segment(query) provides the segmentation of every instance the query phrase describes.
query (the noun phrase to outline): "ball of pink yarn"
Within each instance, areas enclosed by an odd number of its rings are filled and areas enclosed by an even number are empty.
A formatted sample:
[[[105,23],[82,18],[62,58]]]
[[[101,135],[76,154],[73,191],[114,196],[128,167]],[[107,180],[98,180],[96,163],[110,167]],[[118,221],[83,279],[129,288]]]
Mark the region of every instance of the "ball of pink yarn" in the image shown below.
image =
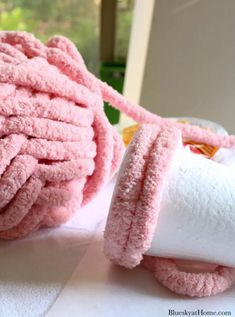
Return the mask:
[[[123,152],[123,143],[117,133],[109,123],[103,111],[103,100],[105,100],[140,123],[156,124],[160,127],[174,126],[180,129],[184,138],[220,147],[235,147],[235,136],[216,135],[215,133],[197,127],[174,122],[160,117],[131,102],[107,85],[98,79],[87,70],[83,60],[73,43],[66,38],[58,36],[52,37],[45,45],[35,38],[31,33],[12,31],[0,31],[0,238],[7,239],[12,239],[26,235],[42,227],[49,226],[55,226],[66,222],[79,207],[87,202],[98,192],[101,187],[113,174],[119,165]]]
[[[89,201],[100,188],[102,184],[110,178],[119,164],[123,151],[123,145],[119,137],[107,120],[103,111],[103,98],[101,90],[94,76],[88,72],[82,58],[73,44],[67,39],[63,37],[53,37],[44,45],[32,35],[24,32],[0,32],[0,238],[7,239],[12,239],[20,237],[45,226],[56,226],[67,221],[80,206]]]

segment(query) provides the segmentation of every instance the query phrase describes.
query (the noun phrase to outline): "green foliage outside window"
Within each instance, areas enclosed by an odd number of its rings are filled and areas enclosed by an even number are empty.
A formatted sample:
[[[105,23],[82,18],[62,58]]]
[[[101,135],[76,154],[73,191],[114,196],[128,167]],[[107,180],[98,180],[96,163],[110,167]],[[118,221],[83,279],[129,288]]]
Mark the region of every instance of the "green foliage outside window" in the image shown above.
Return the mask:
[[[100,0],[0,0],[0,30],[21,30],[33,33],[44,42],[51,36],[55,34],[61,34],[67,36],[74,42],[84,58],[89,69],[93,72],[97,73],[99,60],[99,32]],[[115,50],[117,59],[125,59],[127,52],[132,14],[133,4],[133,0],[118,0],[116,48]]]
[[[97,70],[98,61],[99,20],[99,1],[89,0],[1,0],[0,5],[0,30],[21,30],[31,32],[33,33],[44,42],[51,36],[55,34],[61,34],[67,36],[75,43],[85,60],[89,69],[96,72]]]

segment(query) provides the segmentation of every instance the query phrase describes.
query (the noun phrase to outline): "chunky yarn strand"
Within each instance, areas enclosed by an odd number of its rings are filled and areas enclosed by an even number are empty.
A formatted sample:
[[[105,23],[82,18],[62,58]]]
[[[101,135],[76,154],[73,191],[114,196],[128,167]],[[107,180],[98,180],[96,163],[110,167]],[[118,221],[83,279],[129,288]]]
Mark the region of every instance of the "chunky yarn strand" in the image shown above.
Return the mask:
[[[176,123],[153,114],[139,106],[131,103],[116,91],[98,79],[88,71],[80,54],[73,43],[64,37],[54,36],[45,45],[31,34],[24,32],[17,32],[0,31],[0,238],[7,239],[12,239],[24,236],[44,226],[55,226],[65,222],[73,215],[74,211],[87,202],[97,193],[103,184],[111,178],[119,166],[122,156],[124,147],[120,137],[115,130],[109,123],[103,111],[103,101],[105,100],[140,123],[152,123],[162,127],[174,125],[182,131],[183,137],[220,147],[235,147],[235,136],[218,136],[211,132],[203,130],[197,127]]]
[[[115,130],[108,122],[103,111],[103,100],[101,91],[97,82],[91,78],[81,57],[74,46],[68,39],[61,37],[54,37],[45,45],[28,33],[20,32],[0,32],[0,238],[7,239],[12,239],[24,236],[44,226],[56,226],[67,221],[78,208],[89,201],[118,168],[123,152],[123,143]]]

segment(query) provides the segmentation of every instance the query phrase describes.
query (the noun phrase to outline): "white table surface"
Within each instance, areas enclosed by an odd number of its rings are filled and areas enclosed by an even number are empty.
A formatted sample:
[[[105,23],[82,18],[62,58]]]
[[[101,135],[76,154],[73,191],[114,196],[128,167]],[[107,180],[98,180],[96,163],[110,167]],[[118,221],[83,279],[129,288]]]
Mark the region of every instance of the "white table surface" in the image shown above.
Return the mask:
[[[12,317],[16,316],[25,317],[45,316],[66,317],[80,316],[85,317],[153,316],[161,317],[168,316],[168,310],[172,309],[180,311],[186,310],[193,311],[199,309],[214,311],[229,311],[235,317],[235,286],[225,293],[210,298],[194,299],[177,296],[161,286],[156,282],[152,274],[141,267],[131,270],[111,265],[102,252],[102,235],[113,188],[115,182],[110,182],[89,205],[78,211],[70,222],[56,229],[42,230],[25,239],[9,242],[0,242],[0,257],[1,261],[0,280],[0,317]]]
[[[104,257],[102,251],[102,240],[98,235],[77,268],[46,317],[74,316],[95,317],[116,317],[125,316],[146,317],[153,316],[162,317],[169,316],[168,310],[183,311],[195,311],[199,309],[206,311],[231,311],[231,316],[235,316],[235,288],[229,290],[223,294],[209,298],[195,299],[179,296],[171,292],[160,285],[154,280],[152,273],[147,271],[143,268],[139,267],[133,270],[129,270],[116,266],[110,264]]]
[[[7,242],[0,240],[0,317],[29,317],[44,316],[57,297],[75,269],[83,258],[94,237],[101,222],[104,222],[107,214],[113,188],[113,183],[109,183],[90,204],[78,211],[74,217],[66,224],[58,228],[41,230],[24,239]]]

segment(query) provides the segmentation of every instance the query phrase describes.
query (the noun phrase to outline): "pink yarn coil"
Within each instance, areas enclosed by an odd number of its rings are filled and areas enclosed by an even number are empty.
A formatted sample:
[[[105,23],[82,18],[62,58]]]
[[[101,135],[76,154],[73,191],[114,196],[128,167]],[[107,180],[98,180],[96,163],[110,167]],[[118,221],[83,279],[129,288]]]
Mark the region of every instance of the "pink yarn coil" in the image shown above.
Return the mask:
[[[53,37],[45,46],[30,34],[19,32],[0,32],[0,166],[0,237],[4,239],[11,239],[23,236],[43,226],[55,226],[65,222],[70,218],[76,208],[89,201],[99,189],[102,184],[110,178],[118,166],[122,156],[123,145],[117,133],[108,122],[103,111],[103,98],[98,84],[88,72],[81,57],[72,43],[64,37]]]
[[[115,130],[109,123],[103,111],[103,100],[105,100],[140,123],[152,123],[164,127],[173,125],[179,128],[182,132],[183,137],[217,146],[230,147],[235,147],[235,136],[219,136],[196,127],[173,122],[162,118],[149,112],[141,107],[130,102],[106,84],[99,80],[87,70],[83,60],[73,43],[64,37],[54,36],[44,45],[31,34],[24,32],[15,32],[1,31],[0,36],[0,238],[7,239],[12,239],[20,237],[45,226],[56,226],[67,221],[78,208],[89,201],[118,168],[123,152],[123,143]]]

